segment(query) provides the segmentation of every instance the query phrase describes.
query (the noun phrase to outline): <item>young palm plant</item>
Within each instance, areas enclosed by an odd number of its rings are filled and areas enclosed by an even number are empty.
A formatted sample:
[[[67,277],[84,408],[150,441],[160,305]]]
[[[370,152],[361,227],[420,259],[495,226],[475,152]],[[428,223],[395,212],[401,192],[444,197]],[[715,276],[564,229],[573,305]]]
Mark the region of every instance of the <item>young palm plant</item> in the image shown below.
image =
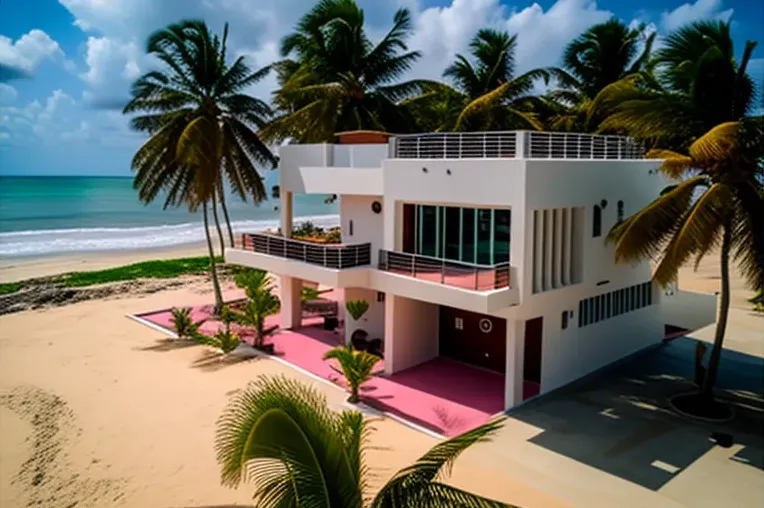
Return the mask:
[[[350,395],[347,402],[356,403],[360,401],[359,391],[361,386],[371,379],[374,366],[381,360],[381,358],[365,351],[355,351],[351,344],[343,347],[338,347],[328,351],[324,355],[324,360],[334,359],[339,363],[340,367],[339,369],[332,365],[331,368],[344,376],[350,390]]]
[[[239,313],[237,320],[240,325],[245,326],[251,326],[255,330],[254,347],[263,348],[264,342],[267,337],[274,334],[278,326],[266,327],[265,322],[267,317],[278,313],[280,309],[280,302],[279,298],[275,296],[270,288],[264,289],[261,288],[249,295],[249,299],[246,303],[241,313]]]
[[[474,444],[487,441],[501,427],[503,420],[497,419],[461,435],[437,444],[410,466],[401,470],[371,499],[367,478],[369,473],[365,458],[370,431],[362,413],[355,411],[334,412],[328,407],[326,399],[318,390],[285,377],[264,377],[232,396],[218,421],[215,446],[223,485],[236,488],[243,480],[252,480],[255,485],[254,499],[257,507],[299,506],[321,508],[362,508],[509,507],[503,503],[485,498],[442,483],[442,478],[450,472],[451,466],[461,453]]]
[[[191,308],[173,308],[171,312],[172,314],[172,322],[177,336],[182,339],[191,338],[198,332],[199,325],[193,321],[191,314]]]
[[[764,129],[761,119],[751,119],[741,122],[726,122],[715,127],[691,144],[687,155],[667,150],[653,150],[646,156],[664,160],[661,170],[670,178],[682,181],[670,188],[645,208],[615,226],[607,238],[616,244],[616,261],[629,262],[646,259],[659,259],[653,280],[664,286],[675,281],[680,267],[694,257],[696,262],[718,249],[721,269],[721,297],[714,342],[700,394],[683,399],[675,399],[676,406],[688,412],[711,416],[726,413],[726,408],[713,402],[713,390],[717,377],[730,304],[729,265],[730,255],[737,262],[745,278],[753,289],[760,289],[764,283],[764,170]]]
[[[256,204],[266,198],[266,190],[254,163],[272,166],[275,159],[255,131],[263,125],[272,112],[265,103],[241,92],[267,75],[268,68],[253,72],[241,56],[229,65],[226,60],[227,24],[222,37],[212,34],[203,21],[181,21],[156,32],[149,37],[146,51],[162,64],[160,69],[148,72],[136,80],[131,89],[132,98],[123,110],[124,114],[137,115],[131,118],[131,127],[150,136],[133,157],[132,168],[135,172],[134,188],[138,189],[140,200],[148,204],[162,195],[165,207],[186,204],[192,211],[202,207],[210,257],[214,259],[207,214],[210,203],[217,224],[217,201],[224,205],[224,181],[243,201],[251,197]],[[216,299],[216,313],[222,306],[222,295],[213,262],[212,273]],[[233,240],[229,221],[229,241]],[[224,214],[228,222],[228,214],[224,207]]]

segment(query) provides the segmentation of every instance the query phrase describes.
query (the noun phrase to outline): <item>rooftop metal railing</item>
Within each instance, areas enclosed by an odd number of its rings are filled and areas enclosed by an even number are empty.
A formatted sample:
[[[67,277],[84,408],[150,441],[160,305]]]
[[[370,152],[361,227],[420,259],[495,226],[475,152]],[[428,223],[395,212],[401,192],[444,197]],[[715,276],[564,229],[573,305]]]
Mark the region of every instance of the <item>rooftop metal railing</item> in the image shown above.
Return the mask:
[[[561,132],[517,131],[499,132],[432,133],[396,136],[394,140],[394,156],[398,158],[425,159],[482,158],[569,159],[640,159],[644,157],[645,150],[642,144],[625,136],[595,135]]]
[[[510,287],[510,263],[506,262],[493,265],[483,265],[467,263],[408,253],[380,250],[379,255],[379,269],[393,273],[409,276],[420,279],[465,289],[485,291]]]
[[[254,234],[242,234],[242,249],[283,258],[296,260],[328,268],[337,269],[349,268],[367,265],[371,264],[371,243],[355,244],[321,244],[286,238],[272,234],[256,233]]]

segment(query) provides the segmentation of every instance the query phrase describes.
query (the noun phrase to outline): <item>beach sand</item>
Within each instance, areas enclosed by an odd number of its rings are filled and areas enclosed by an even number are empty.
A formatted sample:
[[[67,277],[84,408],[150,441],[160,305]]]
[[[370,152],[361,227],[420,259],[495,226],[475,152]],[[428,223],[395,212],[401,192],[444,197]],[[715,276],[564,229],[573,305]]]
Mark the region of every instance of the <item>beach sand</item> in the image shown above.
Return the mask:
[[[170,347],[163,340],[163,334],[126,318],[125,314],[210,301],[212,297],[207,286],[201,284],[179,290],[169,290],[146,296],[83,302],[48,310],[22,312],[0,317],[0,507],[42,506],[46,508],[131,506],[140,507],[196,507],[251,506],[251,485],[232,490],[221,487],[213,448],[215,423],[230,394],[261,375],[285,375],[308,382],[325,393],[332,407],[343,410],[346,394],[337,388],[316,381],[266,357],[226,366],[210,360],[210,351],[203,346]],[[371,466],[372,485],[378,485],[436,443],[436,439],[387,419],[376,420],[367,463]],[[485,469],[477,461],[466,456],[456,466],[453,482],[477,492],[528,507],[560,507],[566,505],[505,475]]]
[[[267,357],[226,366],[210,360],[210,351],[201,346],[172,347],[163,341],[163,334],[129,319],[125,315],[175,306],[211,302],[210,285],[199,281],[191,286],[145,295],[81,302],[61,307],[0,316],[0,507],[42,506],[46,508],[134,506],[139,507],[204,507],[251,506],[251,486],[243,485],[237,491],[221,487],[213,448],[215,423],[230,394],[262,375],[284,375],[306,381],[324,392],[332,408],[344,409],[345,394],[335,387],[320,383]],[[481,466],[479,449],[458,459],[452,482],[470,490],[527,508],[567,506],[561,502],[518,480],[523,457],[497,471]],[[372,474],[372,484],[377,486],[436,443],[435,439],[388,419],[376,419],[368,459]],[[202,255],[202,246],[161,251],[41,259],[3,263],[0,279],[4,281],[76,270],[104,268],[146,259]],[[683,269],[680,287],[709,293],[719,290],[718,267],[711,256],[696,272]],[[751,296],[735,273],[732,280],[734,306],[750,309],[745,299]]]

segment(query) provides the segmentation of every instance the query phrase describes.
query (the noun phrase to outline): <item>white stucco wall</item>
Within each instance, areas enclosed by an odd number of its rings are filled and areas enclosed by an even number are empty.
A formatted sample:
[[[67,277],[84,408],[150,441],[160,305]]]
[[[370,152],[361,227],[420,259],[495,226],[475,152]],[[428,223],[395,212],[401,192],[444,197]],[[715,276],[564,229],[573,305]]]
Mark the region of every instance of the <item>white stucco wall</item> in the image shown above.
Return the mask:
[[[365,288],[348,288],[344,290],[344,294],[341,311],[344,317],[346,342],[349,342],[353,332],[357,329],[363,329],[368,333],[370,339],[374,339],[378,338],[384,341],[385,317],[385,303],[377,301],[377,291]],[[355,321],[346,311],[345,303],[353,300],[364,300],[369,304],[369,308],[359,321]]]
[[[339,198],[340,220],[342,239],[342,243],[353,244],[371,242],[371,256],[372,266],[376,266],[378,257],[378,250],[382,248],[384,235],[384,212],[385,202],[381,196],[340,195]],[[376,200],[382,204],[383,211],[377,214],[372,211],[372,204]],[[352,235],[350,226],[352,220]]]
[[[672,289],[662,292],[662,310],[664,323],[687,329],[693,331],[699,329],[715,322],[717,311],[717,295]]]
[[[387,325],[385,329],[385,372],[389,374],[414,366],[439,356],[439,306],[437,305],[388,294],[385,301],[385,315],[387,319]]]

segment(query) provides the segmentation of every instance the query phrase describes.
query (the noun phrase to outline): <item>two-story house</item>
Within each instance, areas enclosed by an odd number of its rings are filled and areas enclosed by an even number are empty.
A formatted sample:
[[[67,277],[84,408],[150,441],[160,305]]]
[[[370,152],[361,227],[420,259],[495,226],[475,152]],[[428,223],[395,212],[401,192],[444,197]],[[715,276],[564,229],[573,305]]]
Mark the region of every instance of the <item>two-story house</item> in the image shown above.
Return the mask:
[[[392,374],[442,355],[505,375],[504,406],[508,409],[535,395],[547,392],[662,340],[666,318],[660,307],[666,293],[651,284],[650,264],[615,265],[613,247],[604,241],[611,226],[651,202],[668,183],[657,170],[661,161],[644,159],[642,147],[626,137],[518,131],[514,132],[446,133],[394,136],[385,133],[364,131],[337,134],[336,144],[288,145],[280,149],[281,237],[268,234],[249,234],[245,248],[227,249],[226,262],[267,270],[279,276],[282,302],[281,324],[285,329],[301,326],[300,288],[305,280],[344,290],[345,300],[364,299],[371,305],[361,325],[373,337],[384,339],[385,373]],[[290,239],[293,220],[293,196],[300,193],[338,195],[342,238],[341,245],[325,246]],[[346,337],[352,333],[351,319],[346,319]]]

